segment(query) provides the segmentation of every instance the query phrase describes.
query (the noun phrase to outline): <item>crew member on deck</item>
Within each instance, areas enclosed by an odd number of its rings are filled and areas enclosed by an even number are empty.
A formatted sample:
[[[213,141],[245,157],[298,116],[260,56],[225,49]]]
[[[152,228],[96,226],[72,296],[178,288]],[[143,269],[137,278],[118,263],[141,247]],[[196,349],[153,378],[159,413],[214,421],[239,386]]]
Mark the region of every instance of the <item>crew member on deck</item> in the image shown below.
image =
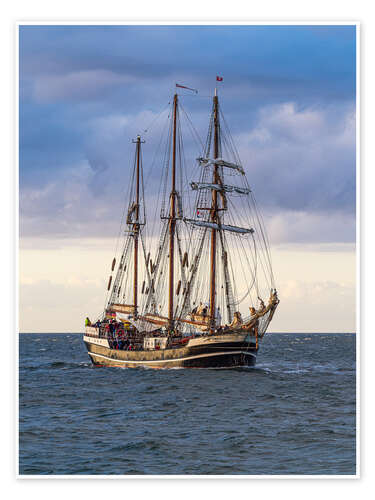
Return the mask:
[[[234,311],[234,315],[232,323],[230,325],[226,325],[230,328],[234,328],[232,329],[239,328],[243,323],[243,321],[241,315],[239,311],[235,312]]]
[[[86,316],[85,323],[85,327],[90,326],[91,326],[91,322],[89,318],[87,317]]]

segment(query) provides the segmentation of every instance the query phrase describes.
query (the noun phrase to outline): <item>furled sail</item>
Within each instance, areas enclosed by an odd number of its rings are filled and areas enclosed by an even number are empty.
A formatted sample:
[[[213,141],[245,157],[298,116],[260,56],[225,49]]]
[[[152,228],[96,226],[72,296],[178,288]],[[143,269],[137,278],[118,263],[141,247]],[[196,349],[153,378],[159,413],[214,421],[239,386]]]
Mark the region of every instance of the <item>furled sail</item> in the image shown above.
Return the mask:
[[[220,158],[215,159],[199,157],[198,160],[202,165],[206,167],[211,165],[215,165],[222,166],[239,171],[243,176],[245,173],[242,166],[234,163],[229,162]]]
[[[209,189],[213,189],[213,190],[226,192],[230,193],[234,192],[245,195],[249,194],[252,191],[248,188],[244,188],[233,186],[208,183],[191,182],[191,186],[193,190]]]
[[[213,229],[219,230],[223,230],[237,233],[242,234],[254,233],[254,229],[250,228],[243,228],[235,226],[215,223],[206,221],[202,221],[191,219],[186,219],[185,217],[184,221],[196,226],[207,227]]]
[[[129,319],[129,323],[130,323],[139,331],[141,331],[149,333],[157,330],[161,327],[159,325],[155,324],[143,319],[133,320],[135,319]]]
[[[135,310],[135,309],[134,305],[128,304],[123,304],[113,303],[107,308],[110,310],[116,312],[128,314],[134,314]]]

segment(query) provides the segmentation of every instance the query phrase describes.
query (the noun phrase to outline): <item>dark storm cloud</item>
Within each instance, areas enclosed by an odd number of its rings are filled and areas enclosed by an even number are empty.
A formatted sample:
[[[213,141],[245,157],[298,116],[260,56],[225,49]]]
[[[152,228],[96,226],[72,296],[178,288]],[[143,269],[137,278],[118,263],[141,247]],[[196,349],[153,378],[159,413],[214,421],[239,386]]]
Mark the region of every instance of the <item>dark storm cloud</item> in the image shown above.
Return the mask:
[[[20,179],[21,230],[23,235],[77,234],[81,231],[99,235],[112,230],[107,221],[122,207],[126,186],[125,179],[133,158],[132,139],[152,123],[169,101],[175,81],[179,81],[200,89],[199,98],[187,97],[182,100],[203,140],[206,132],[211,103],[210,97],[216,74],[224,74],[224,84],[220,92],[223,109],[255,192],[261,204],[271,213],[307,211],[312,214],[345,213],[355,216],[355,28],[348,26],[236,26],[25,26],[20,28]],[[145,167],[151,163],[165,115],[146,136]],[[193,161],[200,149],[188,134],[185,139],[185,150],[188,162]],[[347,235],[332,235],[334,241],[346,241]],[[153,175],[149,186],[156,186],[157,174]]]

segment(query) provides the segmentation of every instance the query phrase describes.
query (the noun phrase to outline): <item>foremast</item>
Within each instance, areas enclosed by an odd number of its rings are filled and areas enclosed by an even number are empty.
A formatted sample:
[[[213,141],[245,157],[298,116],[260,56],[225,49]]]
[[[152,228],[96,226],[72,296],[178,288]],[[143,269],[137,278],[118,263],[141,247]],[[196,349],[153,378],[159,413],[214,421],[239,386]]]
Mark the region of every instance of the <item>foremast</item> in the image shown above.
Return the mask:
[[[144,198],[143,189],[143,177],[141,148],[142,140],[139,134],[136,139],[132,141],[136,145],[130,196],[126,220],[126,223],[129,229],[125,231],[126,237],[116,275],[106,308],[116,312],[132,314],[136,320],[139,314],[138,308],[139,276],[139,242],[141,234],[141,229],[145,224],[145,210],[141,208],[142,199]],[[115,269],[116,259],[114,258],[112,264],[112,271]],[[110,290],[112,275],[108,285],[108,290]],[[133,251],[133,259],[131,259],[131,251]],[[132,273],[129,272],[132,267]]]

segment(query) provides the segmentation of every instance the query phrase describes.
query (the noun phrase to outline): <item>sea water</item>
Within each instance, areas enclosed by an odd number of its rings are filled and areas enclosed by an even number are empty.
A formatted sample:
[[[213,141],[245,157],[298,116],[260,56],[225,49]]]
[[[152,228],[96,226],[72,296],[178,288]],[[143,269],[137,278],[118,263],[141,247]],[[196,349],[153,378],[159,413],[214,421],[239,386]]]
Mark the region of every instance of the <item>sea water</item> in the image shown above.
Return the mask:
[[[355,334],[309,334],[267,334],[262,342],[255,368],[235,369],[148,369],[96,368],[92,366],[80,334],[20,334],[19,355],[19,473],[30,475],[176,475],[321,475],[356,474],[356,391]]]

